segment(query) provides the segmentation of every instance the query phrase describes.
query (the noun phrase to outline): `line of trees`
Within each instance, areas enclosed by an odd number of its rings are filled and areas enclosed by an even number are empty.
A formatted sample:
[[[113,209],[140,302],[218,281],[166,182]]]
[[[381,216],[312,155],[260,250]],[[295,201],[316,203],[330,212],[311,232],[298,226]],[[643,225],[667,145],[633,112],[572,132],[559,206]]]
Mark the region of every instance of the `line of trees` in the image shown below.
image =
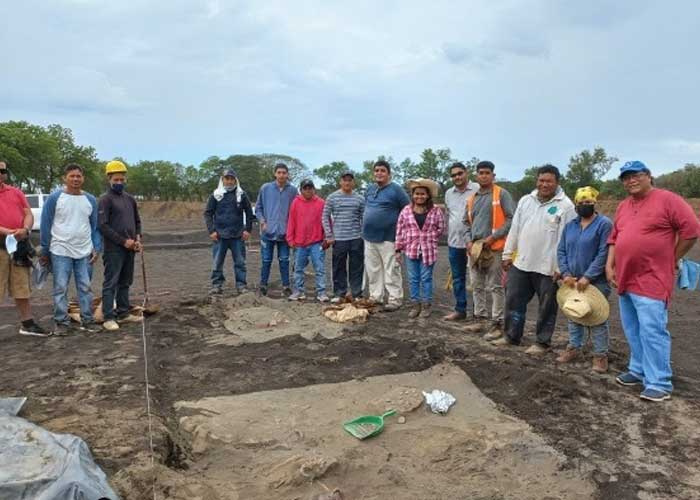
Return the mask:
[[[172,201],[202,201],[216,188],[220,175],[225,169],[232,168],[237,171],[241,184],[254,200],[261,185],[273,178],[274,165],[281,161],[289,166],[291,178],[296,182],[307,177],[314,177],[320,195],[325,196],[337,188],[338,180],[342,172],[349,169],[355,172],[358,189],[362,190],[373,181],[373,164],[380,158],[391,163],[393,180],[401,184],[411,178],[421,177],[435,179],[444,190],[450,185],[449,166],[456,161],[462,161],[472,173],[479,158],[457,159],[448,148],[435,149],[426,148],[416,162],[409,157],[399,162],[388,155],[365,161],[359,169],[354,169],[343,161],[334,161],[314,169],[310,168],[297,158],[282,154],[234,155],[223,158],[211,156],[197,166],[162,160],[127,163],[129,191],[142,199]],[[63,167],[71,162],[79,163],[86,171],[86,190],[95,193],[105,190],[106,182],[103,172],[105,160],[98,158],[94,147],[77,145],[71,130],[56,124],[43,127],[22,121],[0,122],[0,158],[10,165],[11,182],[27,192],[49,192],[61,183]],[[608,155],[604,148],[597,147],[572,156],[563,172],[562,185],[571,197],[578,186],[593,185],[607,198],[622,198],[625,194],[617,178],[603,180],[619,158]],[[700,198],[700,164],[687,164],[682,169],[656,177],[656,185],[676,192],[687,198]],[[535,188],[535,173],[539,165],[525,169],[520,180],[498,179],[499,184],[510,191],[517,200]]]

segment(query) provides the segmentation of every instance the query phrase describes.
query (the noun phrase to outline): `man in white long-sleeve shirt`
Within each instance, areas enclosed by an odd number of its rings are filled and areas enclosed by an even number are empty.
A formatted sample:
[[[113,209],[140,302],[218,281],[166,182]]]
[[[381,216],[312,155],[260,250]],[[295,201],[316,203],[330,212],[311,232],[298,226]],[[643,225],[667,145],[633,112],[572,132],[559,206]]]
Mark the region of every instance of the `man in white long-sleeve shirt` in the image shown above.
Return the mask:
[[[541,354],[549,349],[555,325],[558,305],[556,299],[558,273],[557,248],[565,225],[576,216],[574,205],[559,185],[560,171],[552,165],[544,165],[537,170],[537,188],[519,201],[505,245],[502,257],[504,270],[508,272],[506,291],[505,336],[493,342],[496,345],[519,345],[523,336],[527,306],[534,295],[538,296],[539,305],[536,329],[536,343],[525,351],[529,354]]]

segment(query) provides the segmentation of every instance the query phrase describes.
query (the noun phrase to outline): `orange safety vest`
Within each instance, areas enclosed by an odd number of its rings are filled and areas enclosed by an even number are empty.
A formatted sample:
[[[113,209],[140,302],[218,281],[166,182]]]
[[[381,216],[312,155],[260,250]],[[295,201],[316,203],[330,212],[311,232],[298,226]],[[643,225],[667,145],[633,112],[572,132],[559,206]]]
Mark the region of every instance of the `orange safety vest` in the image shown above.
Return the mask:
[[[505,213],[501,206],[500,199],[501,188],[494,184],[492,188],[492,233],[495,233],[498,229],[504,225],[506,218]],[[476,193],[467,200],[467,215],[471,225],[473,222],[473,216],[472,212]],[[501,251],[505,246],[505,237],[497,239],[492,243],[490,248],[495,251]]]

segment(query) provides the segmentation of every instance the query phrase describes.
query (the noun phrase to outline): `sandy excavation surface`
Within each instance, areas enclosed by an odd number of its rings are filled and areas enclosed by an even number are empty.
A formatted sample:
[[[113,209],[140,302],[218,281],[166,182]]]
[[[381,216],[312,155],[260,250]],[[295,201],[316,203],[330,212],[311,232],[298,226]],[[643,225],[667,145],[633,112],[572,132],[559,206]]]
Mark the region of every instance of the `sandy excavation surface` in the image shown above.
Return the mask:
[[[337,488],[348,498],[376,499],[399,498],[407,500],[468,498],[587,499],[594,493],[595,485],[575,471],[562,471],[563,458],[525,423],[504,414],[478,390],[464,372],[453,365],[441,364],[421,372],[380,376],[354,381],[181,402],[175,405],[182,429],[191,434],[198,463],[195,474],[203,482],[216,487],[220,499],[307,499]],[[388,409],[398,409],[397,416],[387,417],[383,434],[364,441],[357,440],[342,429],[342,422],[362,414],[378,414]],[[458,401],[445,416],[433,414],[424,404],[421,391],[439,388],[458,395]]]

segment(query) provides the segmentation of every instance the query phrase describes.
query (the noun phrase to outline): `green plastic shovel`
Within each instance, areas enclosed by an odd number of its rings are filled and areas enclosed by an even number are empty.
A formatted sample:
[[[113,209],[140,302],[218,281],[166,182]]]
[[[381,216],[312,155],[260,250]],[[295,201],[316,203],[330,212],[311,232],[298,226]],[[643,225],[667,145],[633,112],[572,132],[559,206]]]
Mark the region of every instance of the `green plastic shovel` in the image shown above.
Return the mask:
[[[362,416],[343,424],[344,429],[353,436],[361,440],[378,435],[384,429],[384,419],[395,414],[396,410],[390,410],[380,416],[369,415],[367,416]]]

